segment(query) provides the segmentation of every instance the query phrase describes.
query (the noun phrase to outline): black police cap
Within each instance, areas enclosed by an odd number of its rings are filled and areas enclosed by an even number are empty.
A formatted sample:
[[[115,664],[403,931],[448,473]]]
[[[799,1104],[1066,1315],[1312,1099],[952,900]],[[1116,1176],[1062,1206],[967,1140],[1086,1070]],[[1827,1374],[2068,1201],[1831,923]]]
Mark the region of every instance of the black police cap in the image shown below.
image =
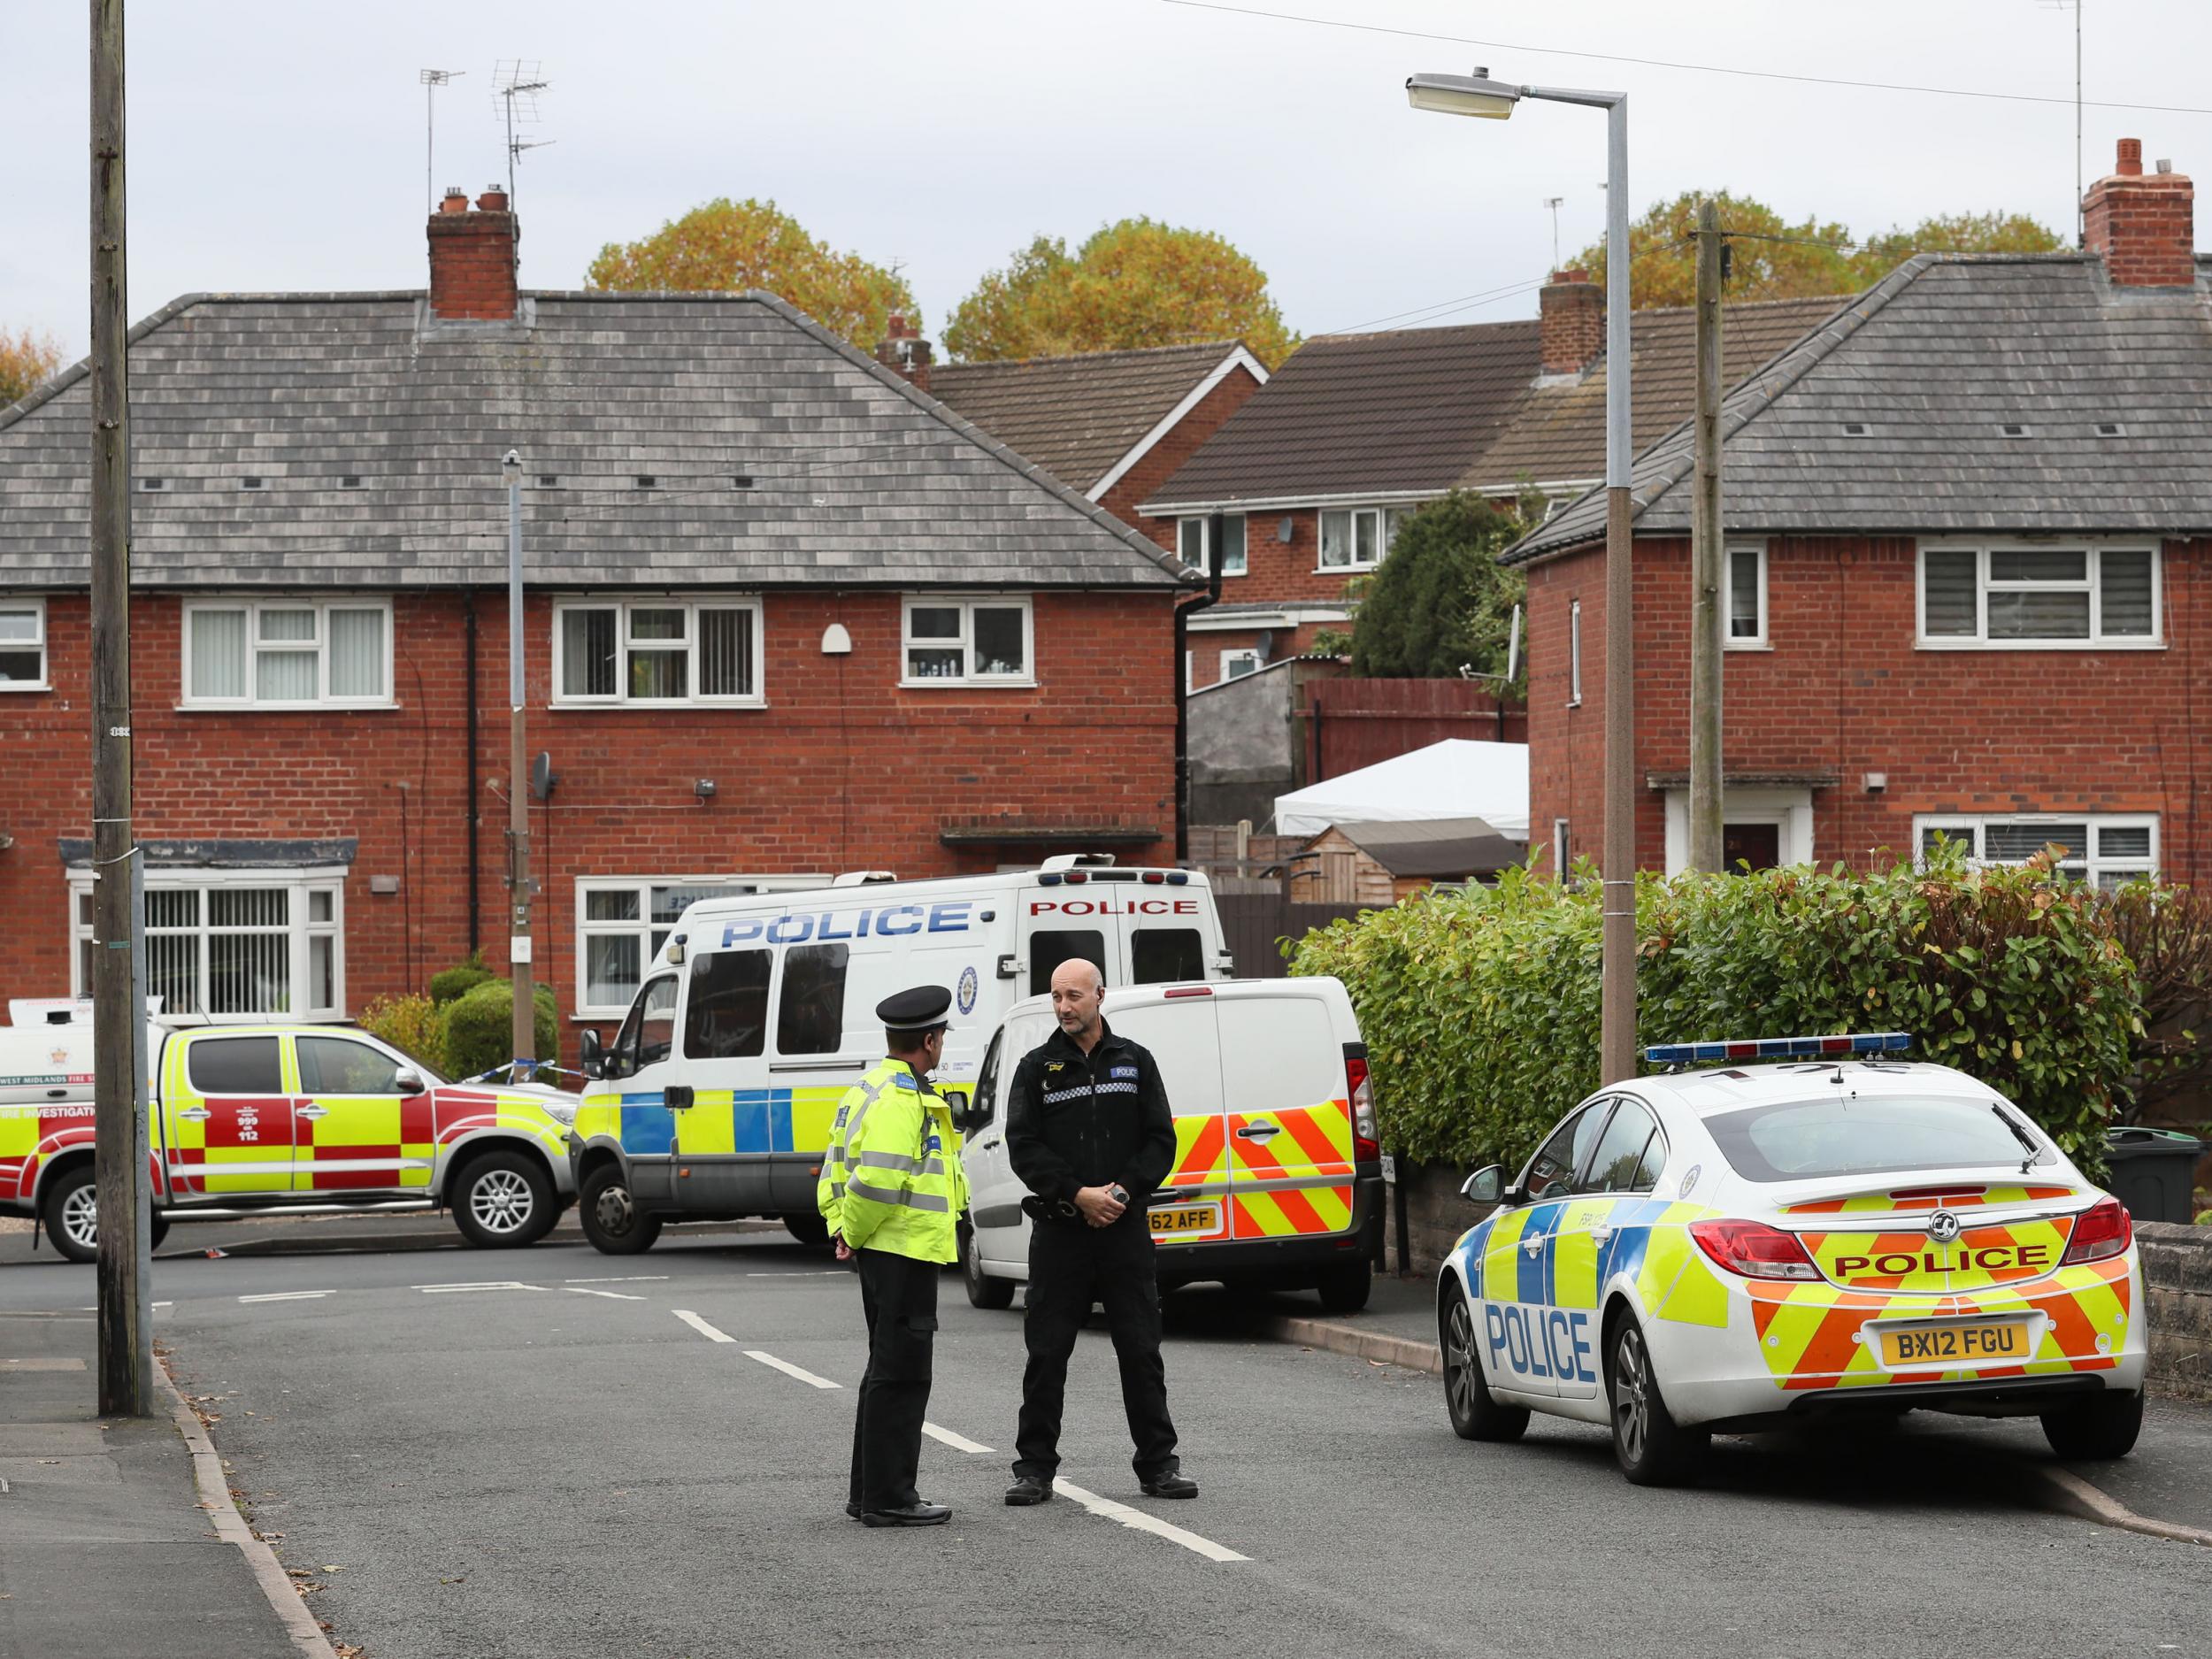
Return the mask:
[[[879,1002],[875,1011],[885,1030],[901,1032],[926,1032],[948,1024],[948,1015],[953,999],[951,992],[939,986],[926,986],[901,992]]]

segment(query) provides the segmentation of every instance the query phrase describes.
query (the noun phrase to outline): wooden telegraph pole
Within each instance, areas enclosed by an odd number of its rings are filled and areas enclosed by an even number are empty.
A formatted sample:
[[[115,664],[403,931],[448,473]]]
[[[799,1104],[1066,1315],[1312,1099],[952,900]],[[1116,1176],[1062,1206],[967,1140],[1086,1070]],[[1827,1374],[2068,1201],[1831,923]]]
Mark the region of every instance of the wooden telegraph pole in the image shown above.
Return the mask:
[[[125,162],[125,40],[123,0],[91,0],[91,434],[90,580],[93,732],[95,1065],[98,1407],[103,1416],[150,1416],[154,1410],[150,1295],[150,1204],[142,1040],[145,1009],[134,971],[139,921],[132,817],[132,709],[129,639],[129,450],[126,367],[127,329]]]
[[[1720,418],[1722,396],[1722,242],[1716,204],[1709,197],[1701,204],[1696,234],[1695,485],[1693,499],[1689,770],[1688,791],[1689,867],[1717,872],[1724,868],[1722,693],[1724,553]]]

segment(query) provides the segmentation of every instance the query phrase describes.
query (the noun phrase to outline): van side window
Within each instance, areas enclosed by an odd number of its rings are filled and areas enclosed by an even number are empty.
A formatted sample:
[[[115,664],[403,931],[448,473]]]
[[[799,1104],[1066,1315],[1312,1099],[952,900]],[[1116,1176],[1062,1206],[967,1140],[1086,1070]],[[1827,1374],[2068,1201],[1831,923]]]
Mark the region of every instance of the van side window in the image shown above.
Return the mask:
[[[1202,936],[1195,928],[1140,927],[1132,940],[1132,984],[1152,984],[1199,980],[1206,978]]]
[[[694,957],[683,1040],[683,1054],[691,1058],[757,1057],[764,1053],[769,988],[772,953],[764,949],[718,952]]]
[[[188,1074],[193,1090],[199,1094],[273,1095],[284,1094],[277,1036],[194,1040],[188,1051]]]
[[[1029,938],[1030,971],[1028,994],[1033,995],[1049,992],[1052,973],[1065,961],[1080,957],[1098,966],[1110,986],[1112,982],[1111,964],[1108,960],[1103,933],[1096,930],[1056,930],[1034,932]]]
[[[1003,1033],[994,1036],[981,1066],[972,1098],[969,1121],[964,1133],[972,1135],[991,1122],[995,1117],[1000,1056],[1003,1044]]]
[[[841,1046],[849,952],[846,944],[791,946],[786,952],[777,1022],[777,1051],[787,1056],[836,1053]]]

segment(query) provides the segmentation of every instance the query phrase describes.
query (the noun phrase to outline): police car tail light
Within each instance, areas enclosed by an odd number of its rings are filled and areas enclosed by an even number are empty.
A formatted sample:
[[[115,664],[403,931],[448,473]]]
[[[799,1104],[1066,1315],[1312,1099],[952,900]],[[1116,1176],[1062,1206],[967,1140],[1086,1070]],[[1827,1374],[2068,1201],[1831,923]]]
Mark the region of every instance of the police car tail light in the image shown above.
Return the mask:
[[[2116,1200],[2108,1196],[2082,1214],[2076,1222],[2061,1264],[2073,1264],[2105,1259],[2124,1253],[2131,1244],[2131,1220],[2128,1211]]]
[[[1348,1099],[1350,1100],[1356,1161],[1376,1161],[1381,1155],[1369,1065],[1364,1056],[1348,1054],[1346,1061]]]
[[[1821,1275],[1795,1235],[1761,1223],[1739,1219],[1709,1219],[1690,1223],[1688,1232],[1706,1255],[1717,1264],[1738,1276],[1766,1279],[1816,1280]]]

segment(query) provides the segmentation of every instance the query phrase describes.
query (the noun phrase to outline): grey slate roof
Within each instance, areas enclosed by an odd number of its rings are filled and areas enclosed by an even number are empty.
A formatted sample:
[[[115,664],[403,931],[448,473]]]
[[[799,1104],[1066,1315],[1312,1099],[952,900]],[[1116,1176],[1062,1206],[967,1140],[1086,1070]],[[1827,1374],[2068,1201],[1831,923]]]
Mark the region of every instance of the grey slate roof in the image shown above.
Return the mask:
[[[1079,493],[1093,488],[1234,350],[1239,342],[1229,341],[1008,361],[939,365],[931,371],[929,392],[1018,453],[1046,468]]]
[[[1919,255],[1733,389],[1724,401],[1724,518],[1730,530],[1756,533],[2194,533],[2212,528],[2212,307],[2202,258],[2193,289],[2115,289],[2093,255]],[[1638,457],[1632,492],[1639,533],[1687,534],[1694,434],[1686,423]],[[1605,495],[1601,488],[1586,495],[1506,554],[1515,564],[1602,539]]]
[[[134,581],[148,587],[267,584],[415,588],[504,581],[506,518],[499,458],[518,447],[525,465],[524,534],[527,580],[549,586],[981,585],[1162,588],[1198,580],[1170,555],[770,294],[527,294],[517,324],[426,323],[420,293],[185,296],[134,328],[129,352],[134,474],[164,485],[132,496]],[[0,586],[81,588],[88,579],[88,372],[81,364],[0,414]]]

